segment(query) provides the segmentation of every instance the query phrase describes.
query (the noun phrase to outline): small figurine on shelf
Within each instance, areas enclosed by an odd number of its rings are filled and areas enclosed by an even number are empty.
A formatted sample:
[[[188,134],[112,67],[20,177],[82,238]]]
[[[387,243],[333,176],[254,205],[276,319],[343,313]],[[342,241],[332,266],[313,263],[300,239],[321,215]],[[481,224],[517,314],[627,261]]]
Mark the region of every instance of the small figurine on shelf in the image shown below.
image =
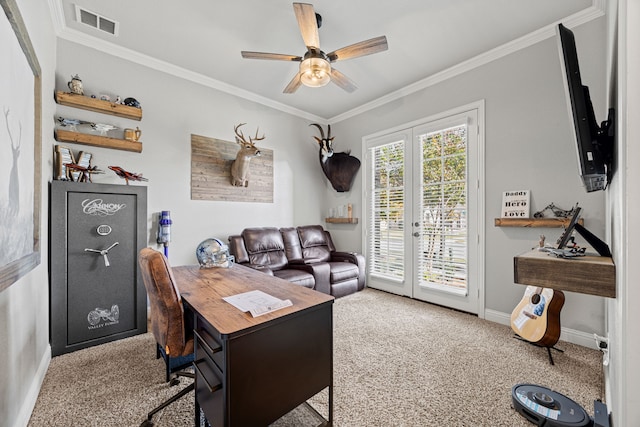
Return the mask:
[[[129,180],[134,181],[147,181],[149,179],[143,178],[142,174],[132,173],[134,172],[129,172],[118,166],[108,166],[117,175],[125,180],[127,185],[129,185]]]
[[[99,132],[102,136],[106,136],[107,132],[113,130],[118,129],[117,127],[112,125],[106,124],[96,123],[92,123],[91,125],[93,129]]]
[[[137,108],[141,108],[141,106],[139,102],[134,98],[130,97],[128,97],[124,99],[124,105],[131,106]]]
[[[118,96],[120,95],[116,96],[115,103],[116,104],[122,104],[122,101],[120,96]]]
[[[104,173],[103,171],[98,169],[97,166],[87,166],[87,167],[74,163],[66,163],[65,165],[69,170],[74,171],[81,172],[77,182],[92,182],[91,174],[99,174]]]
[[[85,124],[89,124],[93,126],[92,122],[85,121],[77,119],[72,119],[60,117],[58,117],[57,120],[60,125],[61,126],[65,127],[69,126],[71,130],[76,131],[77,131],[76,125],[80,125]]]
[[[70,89],[71,93],[79,95],[84,95],[82,81],[77,74],[74,77],[73,75],[71,79],[68,83],[68,88]]]
[[[137,126],[135,130],[130,128],[128,128],[124,129],[124,139],[135,142],[138,142],[140,138],[141,134],[141,130]]]

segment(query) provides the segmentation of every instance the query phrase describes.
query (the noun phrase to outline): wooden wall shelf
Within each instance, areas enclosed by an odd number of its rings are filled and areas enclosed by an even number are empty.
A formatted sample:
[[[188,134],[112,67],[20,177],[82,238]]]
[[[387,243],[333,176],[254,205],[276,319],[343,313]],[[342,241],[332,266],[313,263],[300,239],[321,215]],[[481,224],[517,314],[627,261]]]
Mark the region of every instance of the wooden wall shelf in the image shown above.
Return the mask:
[[[112,102],[66,92],[56,91],[55,94],[55,100],[58,104],[82,109],[100,113],[112,115],[139,121],[142,119],[142,110],[143,109],[121,104],[116,104]]]
[[[542,251],[534,250],[514,257],[514,279],[515,283],[555,289],[612,298],[616,298],[615,266],[611,257],[604,257],[596,255],[590,255],[568,259],[559,258]]]
[[[329,218],[325,218],[325,222],[329,223],[348,224],[357,224],[358,222],[358,218],[335,218],[331,217]]]
[[[142,151],[142,143],[133,141],[102,136],[56,129],[54,133],[54,136],[57,141],[71,143],[87,145],[99,147],[115,149],[141,153]]]
[[[498,227],[511,227],[550,228],[554,228],[567,227],[572,219],[570,218],[557,218],[554,217],[550,218],[494,218],[494,225]],[[578,222],[582,225],[584,225],[584,219],[580,218]]]

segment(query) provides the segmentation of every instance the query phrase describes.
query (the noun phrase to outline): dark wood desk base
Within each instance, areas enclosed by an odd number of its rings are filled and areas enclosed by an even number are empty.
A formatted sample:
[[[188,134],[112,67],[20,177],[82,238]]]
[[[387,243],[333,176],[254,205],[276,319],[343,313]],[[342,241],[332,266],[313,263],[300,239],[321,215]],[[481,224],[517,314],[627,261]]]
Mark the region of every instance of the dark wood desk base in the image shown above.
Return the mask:
[[[329,412],[326,425],[332,425],[333,411],[333,324],[332,307],[334,298],[237,265],[230,269],[200,269],[196,267],[177,267],[174,271],[185,305],[193,313],[196,354],[195,362],[196,382],[196,425],[199,425],[200,407],[212,427],[253,426],[268,426],[324,389],[328,388]],[[220,298],[257,289],[262,290],[276,297],[292,299],[293,306],[255,318],[248,313],[243,313]]]

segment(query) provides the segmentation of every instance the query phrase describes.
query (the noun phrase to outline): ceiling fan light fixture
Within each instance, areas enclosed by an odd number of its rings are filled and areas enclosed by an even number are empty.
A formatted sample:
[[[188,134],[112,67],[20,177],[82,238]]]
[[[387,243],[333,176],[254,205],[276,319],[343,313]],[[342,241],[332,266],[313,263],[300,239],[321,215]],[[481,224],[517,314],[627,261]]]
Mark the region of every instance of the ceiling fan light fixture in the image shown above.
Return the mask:
[[[323,58],[311,57],[303,60],[300,65],[300,77],[301,81],[305,86],[312,87],[321,87],[327,85],[331,79],[331,67],[329,61]]]

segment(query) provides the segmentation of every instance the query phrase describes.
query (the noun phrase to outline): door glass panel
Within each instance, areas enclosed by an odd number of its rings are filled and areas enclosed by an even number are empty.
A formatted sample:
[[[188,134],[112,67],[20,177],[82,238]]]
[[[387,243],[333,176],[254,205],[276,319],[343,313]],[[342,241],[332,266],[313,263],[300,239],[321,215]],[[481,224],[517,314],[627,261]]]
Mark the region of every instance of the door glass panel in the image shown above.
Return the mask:
[[[371,274],[398,280],[404,280],[405,245],[404,240],[404,217],[405,213],[404,202],[404,141],[399,141],[371,148],[371,162],[372,180],[369,228],[369,268]]]
[[[466,124],[423,134],[418,136],[422,153],[422,196],[420,201],[421,223],[420,237],[418,245],[418,282],[420,286],[433,287],[459,293],[466,293],[467,289],[467,131]]]

